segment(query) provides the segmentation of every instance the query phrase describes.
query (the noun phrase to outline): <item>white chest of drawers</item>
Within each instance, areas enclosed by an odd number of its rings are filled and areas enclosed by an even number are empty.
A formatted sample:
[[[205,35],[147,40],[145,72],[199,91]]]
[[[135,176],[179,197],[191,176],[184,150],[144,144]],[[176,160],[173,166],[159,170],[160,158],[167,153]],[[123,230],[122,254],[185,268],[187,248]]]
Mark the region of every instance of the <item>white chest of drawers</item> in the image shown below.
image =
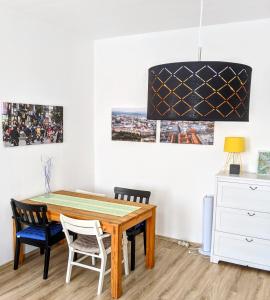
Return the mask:
[[[220,261],[225,261],[266,270],[270,270],[270,176],[262,176],[251,173],[244,173],[240,175],[229,175],[224,172],[220,172],[216,177],[216,190],[213,217],[213,225],[211,255],[211,262],[216,263]]]

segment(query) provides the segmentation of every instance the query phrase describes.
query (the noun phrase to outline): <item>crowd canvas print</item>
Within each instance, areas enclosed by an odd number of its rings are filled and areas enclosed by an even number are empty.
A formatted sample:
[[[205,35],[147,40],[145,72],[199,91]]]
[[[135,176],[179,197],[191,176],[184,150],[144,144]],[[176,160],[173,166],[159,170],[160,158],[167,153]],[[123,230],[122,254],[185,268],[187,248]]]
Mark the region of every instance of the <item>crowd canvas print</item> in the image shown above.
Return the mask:
[[[112,140],[123,141],[148,142],[156,142],[156,126],[157,122],[152,120],[147,120],[146,113],[146,109],[133,109],[122,108],[118,109],[112,109]]]
[[[214,122],[198,121],[161,121],[160,136],[160,143],[171,143],[186,144],[209,145],[213,145],[214,139]]]
[[[63,107],[59,106],[39,105],[4,102],[2,105],[2,119],[3,141],[5,147],[11,147],[42,144],[63,143]]]

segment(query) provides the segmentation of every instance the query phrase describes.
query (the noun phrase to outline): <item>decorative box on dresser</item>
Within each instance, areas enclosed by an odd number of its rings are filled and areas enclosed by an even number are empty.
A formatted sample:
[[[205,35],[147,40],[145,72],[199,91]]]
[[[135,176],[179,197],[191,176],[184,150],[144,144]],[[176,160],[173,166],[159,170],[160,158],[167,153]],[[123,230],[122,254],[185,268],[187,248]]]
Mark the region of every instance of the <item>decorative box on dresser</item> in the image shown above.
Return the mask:
[[[212,241],[211,254],[211,262],[216,263],[220,261],[224,261],[266,270],[270,270],[270,176],[262,175],[258,175],[254,173],[245,173],[238,175],[230,175],[224,172],[220,172],[216,177],[216,190],[214,204]]]

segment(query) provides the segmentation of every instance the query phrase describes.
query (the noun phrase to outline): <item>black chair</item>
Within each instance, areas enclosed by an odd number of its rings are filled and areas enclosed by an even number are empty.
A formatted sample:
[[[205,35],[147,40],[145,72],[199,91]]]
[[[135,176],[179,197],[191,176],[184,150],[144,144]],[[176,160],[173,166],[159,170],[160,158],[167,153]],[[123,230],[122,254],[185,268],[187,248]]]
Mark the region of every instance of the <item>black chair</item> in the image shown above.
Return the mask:
[[[11,205],[13,213],[13,218],[15,222],[16,230],[16,244],[14,262],[14,270],[18,269],[20,251],[20,247],[21,243],[22,243],[38,247],[40,248],[40,254],[43,254],[45,251],[45,259],[44,268],[43,279],[47,279],[49,266],[50,254],[51,246],[57,243],[61,240],[65,238],[62,228],[61,224],[57,222],[49,222],[47,216],[47,205],[33,205],[24,203],[11,199]]]
[[[150,191],[145,191],[130,189],[118,187],[115,187],[114,190],[115,195],[115,199],[125,200],[130,201],[148,204],[151,193]],[[144,221],[127,230],[127,235],[128,239],[131,243],[131,271],[135,270],[135,251],[136,245],[135,238],[137,234],[143,233],[144,243],[144,254],[146,254],[146,222]]]

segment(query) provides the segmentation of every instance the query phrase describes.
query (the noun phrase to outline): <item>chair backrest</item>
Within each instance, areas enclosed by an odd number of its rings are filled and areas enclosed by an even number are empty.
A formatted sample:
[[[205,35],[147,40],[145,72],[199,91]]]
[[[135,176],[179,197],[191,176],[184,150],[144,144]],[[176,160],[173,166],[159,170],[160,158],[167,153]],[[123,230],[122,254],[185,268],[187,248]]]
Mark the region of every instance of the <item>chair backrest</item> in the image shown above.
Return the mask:
[[[136,202],[147,204],[149,203],[149,200],[151,193],[150,191],[146,191],[131,189],[119,187],[114,187],[115,199],[119,199],[124,200]]]
[[[60,214],[60,218],[66,238],[69,245],[72,241],[69,232],[70,231],[77,234],[86,235],[93,235],[97,237],[97,240],[103,233],[99,220],[80,220],[71,218]]]
[[[85,190],[77,189],[74,191],[78,193],[86,194],[94,196],[106,197],[106,195],[105,194],[97,193],[90,192]]]
[[[15,221],[17,232],[19,229],[20,231],[23,224],[30,226],[33,225],[43,225],[48,224],[47,213],[47,206],[45,205],[35,205],[23,203],[22,202],[11,199],[11,205],[13,213],[13,217]]]

